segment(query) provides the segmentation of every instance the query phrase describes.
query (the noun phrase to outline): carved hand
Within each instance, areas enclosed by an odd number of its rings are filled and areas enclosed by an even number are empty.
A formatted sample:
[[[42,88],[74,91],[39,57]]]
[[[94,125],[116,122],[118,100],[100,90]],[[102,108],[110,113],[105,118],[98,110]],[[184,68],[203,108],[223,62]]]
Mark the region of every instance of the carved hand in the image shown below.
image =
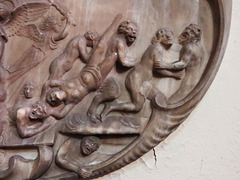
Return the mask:
[[[86,178],[90,177],[92,173],[93,172],[89,169],[85,167],[79,167],[78,172],[77,172],[81,177]]]
[[[173,66],[175,70],[182,70],[186,67],[185,63],[184,63],[180,61],[177,61],[179,62],[172,64],[175,66]]]

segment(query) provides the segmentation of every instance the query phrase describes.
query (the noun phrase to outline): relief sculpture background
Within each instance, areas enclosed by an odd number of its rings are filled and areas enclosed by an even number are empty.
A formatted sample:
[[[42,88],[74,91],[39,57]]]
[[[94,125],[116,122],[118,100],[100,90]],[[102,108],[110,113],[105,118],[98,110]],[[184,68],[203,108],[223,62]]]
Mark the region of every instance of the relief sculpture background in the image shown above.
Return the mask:
[[[98,1],[91,0],[0,0],[0,7],[0,138],[0,179],[58,179],[72,179],[93,178],[104,175],[120,168],[135,160],[153,148],[162,141],[178,127],[189,115],[203,97],[216,74],[219,67],[227,38],[228,30],[224,25],[225,21],[224,11],[226,7],[223,0],[206,1],[175,0],[123,0],[119,1],[105,0]]]

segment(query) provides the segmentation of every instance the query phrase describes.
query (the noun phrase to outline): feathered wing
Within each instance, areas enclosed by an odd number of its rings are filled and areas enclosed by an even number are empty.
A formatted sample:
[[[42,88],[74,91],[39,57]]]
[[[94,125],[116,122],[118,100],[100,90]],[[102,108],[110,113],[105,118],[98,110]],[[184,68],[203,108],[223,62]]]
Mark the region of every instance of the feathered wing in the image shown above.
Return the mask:
[[[23,33],[23,37],[26,31],[27,31],[26,28],[30,28],[29,32],[33,31],[33,26],[27,26],[28,24],[42,17],[49,9],[51,5],[52,4],[46,3],[27,3],[29,4],[25,4],[17,8],[12,12],[12,16],[10,20],[4,27],[9,37],[16,35],[20,36],[22,35],[21,32]],[[24,26],[25,30],[22,30]]]
[[[36,25],[32,24],[28,24],[30,25],[27,25],[21,28],[16,34],[18,36],[23,36],[29,38],[34,41],[39,42],[43,41],[43,36],[44,34],[38,29]]]

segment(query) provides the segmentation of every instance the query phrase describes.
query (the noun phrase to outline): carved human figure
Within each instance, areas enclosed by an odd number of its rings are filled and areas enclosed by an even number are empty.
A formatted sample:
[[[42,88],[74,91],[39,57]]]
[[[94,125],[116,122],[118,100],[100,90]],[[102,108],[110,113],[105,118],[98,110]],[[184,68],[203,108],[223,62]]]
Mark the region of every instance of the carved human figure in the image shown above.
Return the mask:
[[[9,108],[9,114],[11,118],[11,119],[15,120],[15,119],[17,116],[17,111],[21,108],[28,107],[35,103],[36,102],[38,98],[37,99],[38,91],[38,86],[33,82],[28,82],[24,84],[23,88],[22,93],[16,100],[13,107]]]
[[[50,73],[49,80],[61,80],[64,74],[70,70],[73,66],[74,63],[79,57],[82,62],[87,63],[91,53],[92,52],[88,53],[87,48],[88,47],[89,47],[93,48],[98,42],[100,38],[98,34],[99,33],[89,31],[88,32],[83,35],[85,36],[77,36],[70,40],[63,52],[63,53],[53,60],[51,64],[49,69]]]
[[[129,21],[123,21],[118,28],[117,33],[111,40],[107,50],[106,56],[104,60],[100,65],[102,77],[104,80],[115,64],[117,60],[125,67],[133,67],[137,61],[133,58],[128,56],[127,57],[128,47],[132,46],[135,41],[137,37],[138,32],[138,28],[136,23]],[[113,57],[113,58],[109,58],[111,57]]]
[[[17,130],[19,134],[22,138],[25,138],[33,136],[43,131],[50,126],[53,122],[52,120],[48,119],[44,120],[43,122],[41,118],[33,121],[29,117],[29,115],[32,109],[36,109],[36,106],[32,105],[37,101],[37,95],[38,89],[37,85],[31,82],[24,84],[23,91],[23,95],[20,96],[16,101],[13,107],[9,109],[9,114],[12,120],[16,122]],[[44,113],[45,109],[44,108],[40,108],[39,104],[38,109],[39,114]]]
[[[52,107],[56,107],[62,104],[64,104],[62,109],[53,108],[49,109],[49,114],[55,118],[60,119],[66,116],[76,104],[77,104],[88,94],[93,91],[97,89],[111,70],[115,64],[118,59],[126,65],[131,66],[130,61],[126,57],[125,46],[129,45],[135,41],[136,35],[136,30],[132,29],[132,25],[130,29],[134,32],[130,35],[130,32],[126,30],[127,33],[123,33],[123,31],[120,31],[123,27],[123,23],[119,26],[119,32],[116,36],[112,36],[117,28],[119,22],[122,17],[121,15],[117,15],[115,19],[111,25],[102,36],[100,40],[94,49],[92,54],[86,66],[85,66],[77,77],[70,80],[56,80],[48,81],[46,86],[51,88],[46,94],[46,100]],[[45,97],[44,93],[42,96]],[[107,53],[105,54],[106,49]]]
[[[84,167],[87,166],[94,161],[96,162],[96,158],[100,155],[92,154],[99,149],[101,143],[100,139],[94,136],[88,136],[81,139],[83,140],[78,140],[70,138],[65,141],[61,146],[58,151],[56,157],[56,163],[60,166],[68,170],[75,172],[80,176],[86,178],[90,176],[92,172],[88,172]]]
[[[133,68],[129,73],[126,78],[125,83],[127,89],[131,97],[132,102],[127,102],[117,103],[115,102],[106,104],[106,105],[100,117],[103,118],[112,111],[136,112],[138,112],[141,110],[148,95],[143,91],[149,91],[145,88],[149,88],[147,83],[153,76],[153,74],[157,74],[163,77],[181,78],[182,73],[176,72],[175,71],[179,70],[179,67],[171,66],[173,67],[161,67],[162,64],[166,64],[162,59],[165,52],[167,50],[172,46],[173,40],[173,33],[171,30],[164,28],[159,29],[153,38],[152,43],[145,52],[142,57],[140,63]]]
[[[198,82],[201,76],[201,74],[205,65],[203,61],[205,57],[206,53],[203,45],[201,41],[202,37],[202,31],[198,25],[194,24],[190,24],[189,27],[188,25],[180,35],[178,39],[180,45],[181,43],[182,47],[182,48],[180,52],[180,59],[174,63],[173,64],[169,64],[161,65],[167,68],[172,68],[176,67],[178,69],[185,71],[185,78],[184,78],[178,91],[172,96],[168,99],[168,103],[173,103],[177,102],[185,97],[195,86]]]

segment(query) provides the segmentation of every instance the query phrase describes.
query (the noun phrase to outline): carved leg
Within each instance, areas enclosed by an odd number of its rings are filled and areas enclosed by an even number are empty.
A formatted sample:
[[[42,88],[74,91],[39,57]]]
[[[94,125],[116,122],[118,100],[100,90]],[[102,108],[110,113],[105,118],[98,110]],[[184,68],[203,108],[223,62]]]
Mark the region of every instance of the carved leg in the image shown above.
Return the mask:
[[[108,28],[104,33],[98,43],[96,47],[93,51],[92,56],[89,61],[88,64],[90,66],[98,66],[102,61],[103,56],[104,58],[105,53],[104,53],[107,48],[108,48],[108,44],[111,39],[112,36],[115,32],[122,17],[121,13],[120,15],[119,13],[115,18],[111,25]]]
[[[104,109],[102,113],[101,112],[101,117],[102,119],[107,116],[110,112],[115,111],[132,112],[139,112],[142,108],[144,104],[145,100],[145,97],[138,92],[139,93],[133,93],[132,96],[132,100],[134,101],[130,102],[116,103],[117,102],[106,104]]]
[[[135,76],[131,76],[131,75],[127,77],[125,83],[126,88],[128,91],[131,97],[132,102],[127,102],[119,103],[115,102],[110,104],[106,104],[104,109],[102,113],[101,114],[101,118],[102,118],[106,117],[109,113],[113,111],[138,112],[141,110],[146,99],[145,98],[139,91],[141,89],[142,83],[142,82],[136,79]]]
[[[100,119],[98,115],[97,114],[97,110],[100,104],[105,101],[107,100],[105,96],[103,95],[105,94],[100,93],[102,94],[99,94],[95,96],[91,105],[87,113],[87,115],[91,118],[89,119],[93,122],[96,122],[96,119]]]
[[[110,78],[101,86],[98,92],[100,93],[96,95],[93,100],[87,114],[92,122],[96,122],[96,119],[100,119],[101,121],[100,117],[99,116],[98,118],[96,113],[98,108],[101,103],[108,101],[112,101],[119,97],[120,91],[120,89],[118,83],[112,78]]]

